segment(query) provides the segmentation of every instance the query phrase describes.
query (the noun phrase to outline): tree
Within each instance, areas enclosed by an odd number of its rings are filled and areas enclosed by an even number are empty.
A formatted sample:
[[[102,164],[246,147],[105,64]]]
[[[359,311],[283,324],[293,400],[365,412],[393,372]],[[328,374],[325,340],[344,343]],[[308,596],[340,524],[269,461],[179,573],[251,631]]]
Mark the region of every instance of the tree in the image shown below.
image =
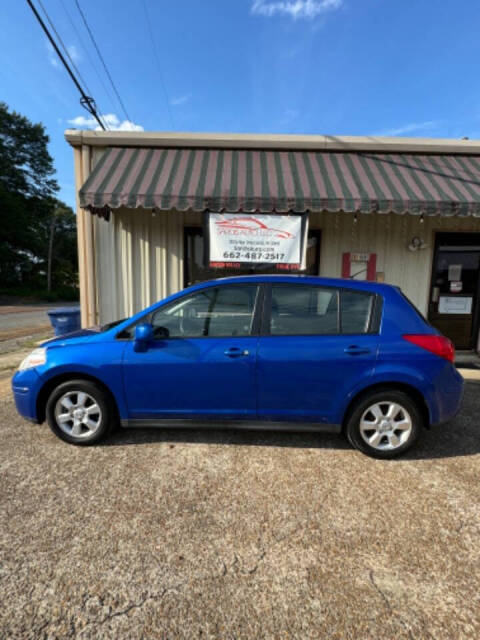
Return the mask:
[[[48,229],[49,236],[48,243],[48,251],[46,260],[47,266],[47,291],[51,292],[52,288],[67,287],[76,287],[78,278],[77,266],[78,262],[77,257],[76,218],[71,208],[57,199],[52,209]]]
[[[49,139],[42,124],[35,124],[17,112],[9,110],[6,104],[0,102],[0,210],[2,229],[0,236],[0,286],[7,288],[19,287],[37,289],[76,284],[76,260],[75,217],[71,209],[54,197],[58,189],[54,174],[53,160],[47,149]]]

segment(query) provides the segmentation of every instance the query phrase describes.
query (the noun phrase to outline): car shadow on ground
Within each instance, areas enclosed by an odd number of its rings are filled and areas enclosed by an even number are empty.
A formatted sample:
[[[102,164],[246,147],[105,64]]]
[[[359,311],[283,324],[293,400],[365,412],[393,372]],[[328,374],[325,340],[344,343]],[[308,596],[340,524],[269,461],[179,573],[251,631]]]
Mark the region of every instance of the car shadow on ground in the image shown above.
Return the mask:
[[[460,412],[454,419],[446,423],[424,431],[416,445],[398,460],[412,460],[433,459],[480,455],[480,424],[478,418],[480,407],[480,385],[478,381],[465,381],[465,393]]]
[[[198,444],[248,446],[302,448],[306,449],[315,448],[347,449],[351,447],[341,435],[305,433],[290,431],[280,432],[226,428],[212,428],[121,428],[101,444],[105,446],[114,446],[137,445],[157,443],[180,444]]]
[[[220,429],[213,427],[197,429],[189,428],[120,428],[100,446],[120,446],[162,443],[167,443],[171,446],[182,443],[198,444],[275,447],[343,450],[352,448],[342,435],[314,433],[260,431],[237,429]],[[467,382],[462,410],[454,420],[422,432],[419,440],[413,448],[397,460],[401,461],[446,458],[480,454],[480,425],[477,418],[480,407],[480,384],[473,382]]]

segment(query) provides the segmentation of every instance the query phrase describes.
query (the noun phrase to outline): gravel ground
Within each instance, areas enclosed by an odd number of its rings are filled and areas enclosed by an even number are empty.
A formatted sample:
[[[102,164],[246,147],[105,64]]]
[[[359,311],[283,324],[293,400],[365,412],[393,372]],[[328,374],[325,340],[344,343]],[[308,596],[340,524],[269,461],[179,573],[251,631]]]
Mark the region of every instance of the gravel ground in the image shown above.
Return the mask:
[[[450,639],[480,638],[480,487],[480,439],[479,435],[480,385],[469,382],[462,414],[452,423],[425,434],[415,451],[399,461],[374,461],[354,451],[339,437],[306,435],[184,430],[121,431],[103,446],[77,449],[56,439],[46,426],[30,425],[16,416],[11,400],[0,400],[0,638],[226,638]]]

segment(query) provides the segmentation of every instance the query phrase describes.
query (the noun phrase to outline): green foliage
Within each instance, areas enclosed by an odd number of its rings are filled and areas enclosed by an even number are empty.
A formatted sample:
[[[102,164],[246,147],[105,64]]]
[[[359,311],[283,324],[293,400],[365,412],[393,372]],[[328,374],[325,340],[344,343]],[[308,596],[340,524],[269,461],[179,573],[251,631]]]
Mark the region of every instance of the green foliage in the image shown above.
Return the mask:
[[[66,302],[74,302],[79,300],[79,292],[78,287],[59,287],[48,293],[45,288],[37,289],[33,289],[29,287],[4,288],[0,288],[0,304],[12,304],[17,303],[19,299],[24,303],[50,302],[54,303],[59,301]]]
[[[46,290],[50,239],[53,233],[51,264],[51,291],[63,288],[75,290],[77,286],[76,218],[71,208],[54,198],[58,188],[54,175],[53,160],[47,149],[49,139],[42,124],[31,123],[26,117],[8,109],[6,104],[0,102],[0,213],[1,219],[0,250],[0,285],[3,289]]]

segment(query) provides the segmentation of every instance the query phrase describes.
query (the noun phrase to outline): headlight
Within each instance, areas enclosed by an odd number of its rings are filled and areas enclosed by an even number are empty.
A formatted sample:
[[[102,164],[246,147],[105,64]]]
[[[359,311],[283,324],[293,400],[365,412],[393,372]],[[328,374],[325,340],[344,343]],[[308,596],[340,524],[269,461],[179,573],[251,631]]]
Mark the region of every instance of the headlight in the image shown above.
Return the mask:
[[[19,367],[19,371],[42,365],[46,363],[46,348],[36,348],[22,361]]]

